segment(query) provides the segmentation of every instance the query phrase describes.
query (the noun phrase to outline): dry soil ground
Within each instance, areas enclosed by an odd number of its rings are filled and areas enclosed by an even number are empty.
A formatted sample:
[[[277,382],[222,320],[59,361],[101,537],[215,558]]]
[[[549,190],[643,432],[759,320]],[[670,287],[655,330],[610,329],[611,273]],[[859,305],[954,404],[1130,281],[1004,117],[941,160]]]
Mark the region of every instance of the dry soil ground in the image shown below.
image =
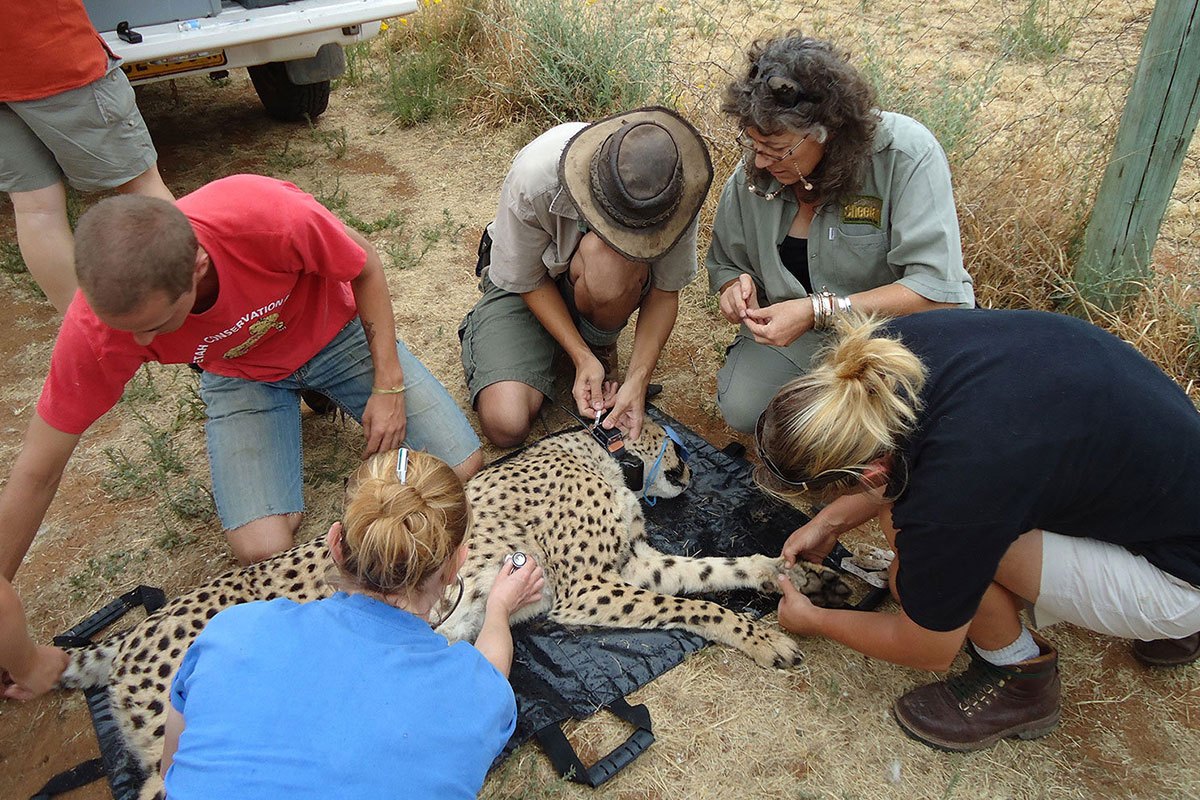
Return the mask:
[[[827,642],[806,642],[807,662],[795,671],[766,671],[725,648],[708,648],[634,695],[655,715],[657,742],[646,755],[595,794],[608,798],[946,798],[1200,797],[1193,759],[1200,750],[1200,668],[1150,672],[1134,663],[1125,643],[1062,626],[1049,632],[1061,649],[1065,696],[1062,726],[1041,741],[1003,744],[981,754],[948,756],[903,737],[889,715],[893,697],[933,676],[868,660]],[[287,177],[345,215],[385,224],[371,237],[385,257],[401,336],[464,402],[455,330],[477,293],[470,273],[479,228],[490,219],[504,172],[514,151],[537,131],[527,126],[482,131],[447,121],[404,130],[380,111],[378,84],[339,85],[328,112],[314,128],[267,121],[244,74],[236,74],[223,86],[201,79],[145,87],[139,100],[160,152],[163,175],[178,194],[232,172],[258,172]],[[207,477],[194,377],[183,367],[157,367],[140,374],[125,400],[86,436],[17,582],[37,636],[48,640],[135,583],[155,583],[172,594],[225,570],[231,563],[206,495]],[[1022,9],[944,2],[878,10],[865,4],[835,9],[766,3],[740,8],[684,4],[674,9],[683,104],[707,114],[725,70],[736,68],[741,47],[757,33],[797,23],[829,35],[852,30],[851,44],[912,66],[910,77],[933,97],[976,79],[998,62],[996,29]],[[1052,19],[1077,19],[1067,53],[1044,62],[1003,62],[980,112],[983,142],[964,168],[972,198],[988,202],[979,182],[1018,161],[1024,125],[1061,130],[1064,153],[1081,147],[1070,131],[1109,128],[1121,106],[1151,5],[1150,1],[1052,6]],[[95,744],[80,695],[58,693],[31,704],[0,704],[0,798],[28,797],[51,775],[94,754]],[[720,444],[731,438],[713,402],[715,372],[730,332],[716,313],[699,278],[685,293],[681,319],[659,366],[663,408]],[[36,401],[56,330],[52,310],[21,275],[1,280],[0,309],[10,332],[0,340],[0,463],[10,465]],[[362,441],[357,426],[309,416],[304,420],[310,536],[336,518],[341,478],[354,463]],[[584,797],[591,791],[560,782],[535,746],[528,744],[488,780],[485,797]],[[1197,221],[1194,147],[1159,245],[1164,260],[1195,265]],[[569,730],[581,753],[600,753],[626,734],[600,719]],[[12,243],[11,214],[0,211],[0,240]],[[107,797],[99,784],[73,796]],[[550,415],[545,432],[563,422]]]

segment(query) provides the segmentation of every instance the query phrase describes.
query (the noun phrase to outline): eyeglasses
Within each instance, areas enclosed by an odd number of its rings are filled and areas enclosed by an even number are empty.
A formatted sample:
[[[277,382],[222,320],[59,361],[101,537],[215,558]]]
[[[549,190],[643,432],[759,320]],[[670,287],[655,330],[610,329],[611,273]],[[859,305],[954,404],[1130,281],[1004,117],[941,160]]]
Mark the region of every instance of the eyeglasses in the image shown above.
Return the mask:
[[[755,442],[758,455],[763,464],[775,479],[787,486],[803,492],[812,492],[852,478],[856,479],[862,477],[857,469],[841,468],[825,470],[812,477],[802,481],[796,481],[786,476],[767,454],[762,444],[762,435],[766,411],[765,409],[757,420],[755,428]]]
[[[799,146],[809,139],[810,135],[806,134],[783,153],[778,155],[768,151],[758,149],[758,143],[747,134],[744,127],[738,134],[735,140],[743,150],[746,157],[750,159],[761,157],[768,159],[768,165],[774,165],[790,157]]]

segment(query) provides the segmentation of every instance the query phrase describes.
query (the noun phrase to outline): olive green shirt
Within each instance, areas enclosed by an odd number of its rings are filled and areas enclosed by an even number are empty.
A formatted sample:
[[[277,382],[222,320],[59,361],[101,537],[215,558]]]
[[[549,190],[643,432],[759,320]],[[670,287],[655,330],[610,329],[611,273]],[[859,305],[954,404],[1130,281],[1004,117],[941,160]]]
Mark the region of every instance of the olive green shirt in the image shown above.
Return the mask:
[[[808,262],[813,289],[847,296],[894,282],[934,302],[974,306],[973,282],[964,267],[948,162],[934,135],[913,118],[882,111],[870,164],[862,186],[855,195],[827,201],[817,208],[809,230]],[[764,306],[808,295],[799,280],[783,265],[778,250],[798,211],[798,203],[790,190],[769,201],[747,190],[744,165],[739,165],[726,183],[717,208],[706,265],[712,293],[744,272],[751,275],[757,287],[760,305]],[[765,192],[782,188],[772,179]]]

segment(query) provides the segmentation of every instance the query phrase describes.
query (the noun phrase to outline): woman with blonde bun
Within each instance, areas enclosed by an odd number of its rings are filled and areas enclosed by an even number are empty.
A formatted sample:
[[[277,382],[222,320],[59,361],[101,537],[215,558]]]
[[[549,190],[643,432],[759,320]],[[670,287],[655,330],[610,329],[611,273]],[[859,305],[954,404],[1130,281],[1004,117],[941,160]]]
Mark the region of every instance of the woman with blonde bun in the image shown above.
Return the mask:
[[[972,664],[962,674],[912,690],[894,703],[896,720],[908,734],[940,748],[963,751],[985,748],[1006,737],[1034,738],[1051,732],[1062,714],[1057,650],[1023,623],[1019,612],[1027,608],[1033,628],[1065,620],[1097,632],[1134,640],[1134,656],[1149,666],[1172,666],[1195,661],[1200,651],[1200,415],[1180,387],[1132,346],[1081,320],[1042,312],[939,310],[883,322],[849,316],[810,373],[788,383],[770,402],[755,427],[761,463],[754,476],[765,489],[788,498],[831,502],[787,539],[781,555],[789,567],[798,557],[819,562],[844,533],[875,517],[896,555],[889,575],[899,614],[816,608],[781,576],[780,624],[798,634],[830,637],[867,655],[920,669],[947,670],[966,639]]]
[[[372,455],[349,479],[344,519],[327,533],[339,591],[331,597],[301,605],[285,599],[243,604],[217,614],[191,645],[173,682],[162,768],[169,798],[294,798],[476,797],[489,767],[514,732],[516,700],[506,678],[513,658],[509,616],[541,596],[543,572],[532,560],[518,570],[506,558],[487,601],[485,622],[476,644],[450,643],[435,630],[462,594],[457,574],[465,558],[470,515],[462,483],[447,464],[425,453],[403,450]]]

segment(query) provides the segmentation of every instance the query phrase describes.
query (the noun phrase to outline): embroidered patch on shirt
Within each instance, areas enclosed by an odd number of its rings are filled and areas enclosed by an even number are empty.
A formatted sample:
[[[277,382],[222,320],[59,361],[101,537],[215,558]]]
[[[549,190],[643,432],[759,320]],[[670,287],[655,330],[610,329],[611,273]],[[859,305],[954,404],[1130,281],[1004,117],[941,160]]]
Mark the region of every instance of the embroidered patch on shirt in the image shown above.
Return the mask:
[[[870,196],[853,196],[846,199],[842,206],[842,223],[863,223],[873,225],[877,228],[881,227],[882,209],[882,198]]]

